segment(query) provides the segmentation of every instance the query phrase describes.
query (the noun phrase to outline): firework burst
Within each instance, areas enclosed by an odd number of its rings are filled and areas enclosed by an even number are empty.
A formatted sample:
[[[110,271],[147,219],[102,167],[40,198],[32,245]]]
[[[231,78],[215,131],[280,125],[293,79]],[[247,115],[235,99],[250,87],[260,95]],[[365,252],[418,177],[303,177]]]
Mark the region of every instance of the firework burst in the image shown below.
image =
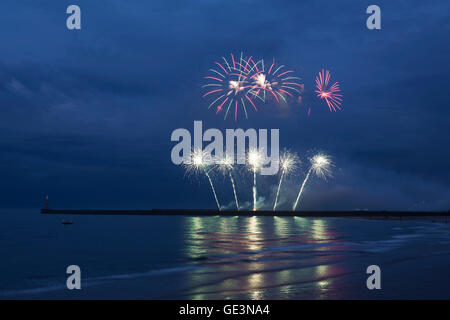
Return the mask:
[[[186,168],[187,172],[197,174],[201,173],[201,172],[205,174],[209,182],[219,211],[221,210],[221,206],[220,206],[214,186],[211,177],[209,173],[211,167],[213,163],[210,154],[207,153],[200,149],[191,151],[191,158],[189,162],[184,164],[185,168]]]
[[[316,175],[321,178],[325,179],[332,176],[331,168],[332,164],[331,160],[329,156],[322,153],[319,153],[311,158],[310,160],[311,164],[311,168],[315,175]]]
[[[331,168],[332,164],[330,158],[324,154],[320,153],[309,159],[311,166],[307,173],[305,178],[301,186],[298,194],[293,206],[293,210],[295,211],[306,184],[311,174],[312,173],[321,178],[326,179],[327,176],[331,176]]]
[[[274,58],[272,63],[266,66],[263,59],[255,63],[252,59],[253,66],[256,72],[251,78],[254,87],[250,90],[250,94],[260,99],[264,102],[266,101],[266,95],[274,98],[276,102],[282,101],[287,104],[287,97],[294,98],[294,93],[298,93],[300,95],[303,90],[303,84],[299,83],[301,79],[298,77],[294,76],[294,71],[288,69],[283,65],[277,65]]]
[[[213,100],[209,105],[208,109],[214,107],[216,110],[216,114],[224,113],[224,119],[226,119],[230,111],[234,113],[234,120],[237,121],[238,111],[242,107],[246,118],[248,118],[247,108],[253,108],[256,112],[258,110],[253,100],[253,96],[249,94],[253,87],[252,82],[252,78],[256,73],[256,65],[251,58],[245,59],[241,53],[240,57],[236,59],[232,53],[229,60],[222,56],[222,60],[215,61],[215,67],[210,69],[208,75],[203,77],[210,82],[202,86],[208,90],[203,96],[203,98],[209,97]]]
[[[299,157],[295,154],[288,151],[285,151],[281,157],[280,158],[280,167],[281,173],[279,182],[276,194],[276,196],[273,208],[274,212],[276,210],[278,199],[279,196],[282,183],[285,176],[296,169],[300,163]]]
[[[330,78],[330,73],[327,69],[325,72],[322,68],[315,80],[316,84],[316,88],[315,92],[318,98],[325,100],[328,106],[330,111],[334,111],[341,110],[341,106],[343,99],[343,95],[339,94],[340,90],[339,83],[335,82],[333,85],[329,86]]]

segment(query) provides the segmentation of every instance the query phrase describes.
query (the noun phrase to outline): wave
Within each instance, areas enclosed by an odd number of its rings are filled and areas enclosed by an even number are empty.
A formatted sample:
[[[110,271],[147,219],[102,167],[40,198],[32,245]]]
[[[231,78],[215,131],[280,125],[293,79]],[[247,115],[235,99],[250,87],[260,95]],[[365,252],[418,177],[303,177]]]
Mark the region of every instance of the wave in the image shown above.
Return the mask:
[[[186,271],[190,271],[202,268],[201,266],[187,266],[185,267],[179,267],[151,270],[144,272],[136,273],[120,274],[103,276],[87,278],[82,279],[82,287],[92,286],[106,282],[110,280],[126,280],[138,278],[143,277],[156,276],[166,274],[182,272]],[[33,288],[20,289],[12,290],[0,291],[0,296],[11,296],[18,295],[37,294],[47,292],[62,290],[67,288],[65,284],[65,280],[63,280],[65,285],[50,285],[41,287]]]

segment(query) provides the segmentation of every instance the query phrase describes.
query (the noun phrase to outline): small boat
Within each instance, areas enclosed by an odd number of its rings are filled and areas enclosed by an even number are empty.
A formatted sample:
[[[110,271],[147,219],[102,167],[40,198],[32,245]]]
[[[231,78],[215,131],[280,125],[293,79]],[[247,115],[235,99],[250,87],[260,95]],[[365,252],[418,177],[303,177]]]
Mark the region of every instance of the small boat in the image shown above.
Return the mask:
[[[73,221],[62,221],[62,224],[65,225],[70,225],[74,223]]]

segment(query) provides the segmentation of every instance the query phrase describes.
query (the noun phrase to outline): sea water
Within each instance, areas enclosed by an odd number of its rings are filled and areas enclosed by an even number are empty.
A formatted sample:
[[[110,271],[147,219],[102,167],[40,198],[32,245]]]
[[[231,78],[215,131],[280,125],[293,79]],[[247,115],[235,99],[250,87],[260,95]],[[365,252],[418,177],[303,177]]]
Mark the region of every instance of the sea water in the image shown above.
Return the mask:
[[[116,298],[129,299],[359,299],[427,298],[450,299],[450,225],[443,221],[423,220],[380,220],[340,218],[259,217],[131,216],[78,216],[42,215],[36,210],[0,211],[0,299],[22,298],[33,299],[59,298],[65,299]],[[66,270],[69,265],[78,265],[81,270],[81,290],[68,290],[66,286]],[[369,290],[366,285],[367,269],[372,264],[381,268],[381,290]],[[63,220],[74,221],[73,225],[62,225]]]

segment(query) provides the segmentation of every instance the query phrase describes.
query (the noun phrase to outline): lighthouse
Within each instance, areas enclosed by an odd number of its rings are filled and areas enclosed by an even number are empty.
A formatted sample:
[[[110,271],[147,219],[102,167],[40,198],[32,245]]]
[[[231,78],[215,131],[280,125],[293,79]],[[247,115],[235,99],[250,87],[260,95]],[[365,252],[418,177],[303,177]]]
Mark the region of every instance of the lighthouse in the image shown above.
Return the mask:
[[[49,209],[49,199],[47,194],[45,197],[45,209]]]

